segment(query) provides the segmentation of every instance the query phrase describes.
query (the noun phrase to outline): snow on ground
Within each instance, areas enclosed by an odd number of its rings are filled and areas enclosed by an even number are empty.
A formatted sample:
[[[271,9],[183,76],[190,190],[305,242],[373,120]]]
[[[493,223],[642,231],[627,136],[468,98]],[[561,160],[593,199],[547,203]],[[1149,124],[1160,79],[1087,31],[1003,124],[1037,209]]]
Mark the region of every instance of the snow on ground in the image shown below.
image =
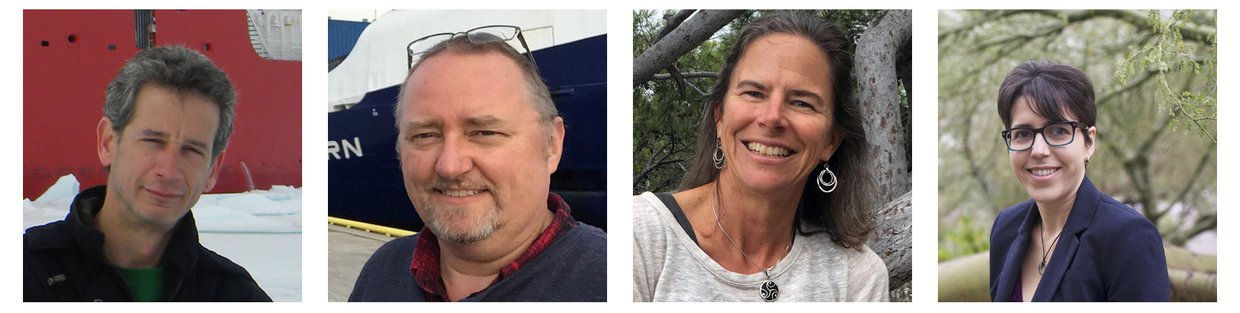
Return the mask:
[[[204,194],[192,210],[199,230],[201,243],[208,248],[246,268],[264,290],[275,301],[301,301],[302,289],[301,235],[302,217],[301,189],[285,186],[274,186],[270,190],[223,194]],[[24,199],[23,215],[25,228],[62,220],[67,214],[70,203],[81,187],[71,174],[60,179],[42,195],[35,200]]]

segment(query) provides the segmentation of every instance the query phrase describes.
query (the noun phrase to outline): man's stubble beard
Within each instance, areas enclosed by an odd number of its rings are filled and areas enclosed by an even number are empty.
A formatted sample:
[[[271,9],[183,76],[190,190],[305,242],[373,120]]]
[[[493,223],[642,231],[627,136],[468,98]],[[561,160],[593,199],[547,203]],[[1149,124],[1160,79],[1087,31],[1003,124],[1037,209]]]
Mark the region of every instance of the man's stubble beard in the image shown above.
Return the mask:
[[[438,238],[462,245],[471,245],[481,241],[487,239],[504,226],[499,219],[500,207],[496,200],[493,209],[484,212],[473,221],[465,224],[466,227],[456,227],[452,229],[455,221],[471,217],[466,209],[461,208],[428,206],[426,210],[430,215],[426,222],[428,226]]]

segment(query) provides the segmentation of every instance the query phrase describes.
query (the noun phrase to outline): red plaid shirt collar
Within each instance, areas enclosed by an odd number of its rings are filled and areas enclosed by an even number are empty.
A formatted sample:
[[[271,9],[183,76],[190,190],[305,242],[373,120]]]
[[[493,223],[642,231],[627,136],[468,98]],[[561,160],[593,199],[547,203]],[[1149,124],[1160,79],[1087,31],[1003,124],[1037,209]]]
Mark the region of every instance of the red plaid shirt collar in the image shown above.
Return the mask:
[[[447,294],[445,285],[442,279],[440,263],[440,250],[437,237],[428,228],[424,227],[418,234],[417,243],[409,269],[415,280],[422,290],[425,302],[447,302]],[[512,262],[502,267],[498,276],[488,287],[493,286],[505,278],[509,277],[526,264],[534,259],[559,238],[577,225],[570,215],[570,209],[566,202],[559,196],[553,193],[549,193],[547,203],[549,208],[554,214],[553,221],[544,229],[523,254],[519,256]]]

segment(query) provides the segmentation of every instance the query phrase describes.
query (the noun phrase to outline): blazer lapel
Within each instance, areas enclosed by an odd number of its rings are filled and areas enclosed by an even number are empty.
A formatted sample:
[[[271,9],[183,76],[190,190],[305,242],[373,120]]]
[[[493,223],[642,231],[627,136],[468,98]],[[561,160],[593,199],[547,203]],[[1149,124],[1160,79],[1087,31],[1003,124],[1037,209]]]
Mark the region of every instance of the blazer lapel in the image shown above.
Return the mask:
[[[1060,238],[1048,263],[1047,267],[1035,293],[1033,301],[1053,301],[1065,273],[1074,258],[1080,244],[1080,236],[1092,222],[1098,201],[1099,193],[1086,176],[1076,194],[1076,199],[1065,226],[1061,232]]]
[[[998,301],[1008,301],[1012,296],[1012,292],[1015,286],[1016,281],[1020,278],[1024,254],[1028,247],[1029,239],[1028,235],[1032,224],[1038,216],[1035,202],[1030,201],[1027,213],[1020,225],[1014,241],[1011,244],[1004,259],[1005,261],[1001,270],[995,300]]]

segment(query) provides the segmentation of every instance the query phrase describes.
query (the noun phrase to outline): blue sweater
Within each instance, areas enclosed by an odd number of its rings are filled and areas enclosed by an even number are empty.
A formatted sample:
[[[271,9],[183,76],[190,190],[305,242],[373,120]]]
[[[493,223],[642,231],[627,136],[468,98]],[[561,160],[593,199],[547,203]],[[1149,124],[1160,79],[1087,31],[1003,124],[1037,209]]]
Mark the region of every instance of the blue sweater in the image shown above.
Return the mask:
[[[511,276],[462,300],[471,301],[515,302],[521,301],[536,302],[606,301],[606,233],[598,228],[581,223],[565,234],[529,263],[524,265]],[[416,235],[392,240],[380,247],[365,264],[348,301],[397,301],[420,302],[424,299],[423,291],[417,284],[409,268],[417,240]]]

